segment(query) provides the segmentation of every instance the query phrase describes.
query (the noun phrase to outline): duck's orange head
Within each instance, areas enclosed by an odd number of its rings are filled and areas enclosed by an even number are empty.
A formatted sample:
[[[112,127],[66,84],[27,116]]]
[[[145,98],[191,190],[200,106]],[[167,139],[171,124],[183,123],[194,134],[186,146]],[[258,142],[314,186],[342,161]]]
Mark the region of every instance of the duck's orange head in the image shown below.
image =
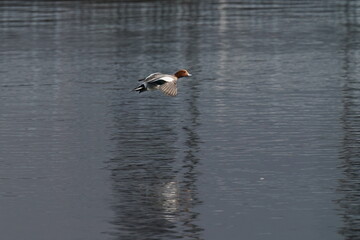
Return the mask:
[[[178,71],[174,74],[177,78],[187,77],[189,77],[192,75],[187,71],[188,70],[182,69]]]

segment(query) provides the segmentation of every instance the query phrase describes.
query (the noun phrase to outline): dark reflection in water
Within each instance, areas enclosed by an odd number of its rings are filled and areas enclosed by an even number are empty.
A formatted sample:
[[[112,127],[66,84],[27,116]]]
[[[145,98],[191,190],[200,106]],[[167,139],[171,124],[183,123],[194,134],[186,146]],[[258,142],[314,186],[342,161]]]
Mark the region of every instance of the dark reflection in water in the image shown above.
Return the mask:
[[[343,99],[343,112],[341,120],[343,126],[344,136],[342,142],[342,147],[340,155],[341,163],[340,169],[343,171],[343,176],[339,181],[338,191],[344,195],[337,201],[340,207],[340,211],[344,224],[339,231],[347,240],[354,239],[358,239],[360,235],[360,172],[360,94],[359,68],[356,63],[360,61],[358,54],[360,50],[360,44],[358,40],[360,36],[358,29],[360,25],[358,18],[358,10],[354,7],[355,1],[346,1],[346,7],[344,12],[345,16],[346,33],[344,37],[343,49],[344,55],[344,61],[343,68],[344,72]]]
[[[199,239],[202,230],[197,224],[198,213],[193,208],[201,202],[197,195],[197,171],[196,167],[199,162],[197,155],[199,138],[196,132],[197,120],[199,113],[196,106],[196,99],[192,97],[186,102],[189,106],[189,117],[181,120],[176,120],[181,113],[177,110],[177,103],[160,109],[158,104],[154,105],[157,99],[151,99],[141,110],[141,115],[123,111],[122,106],[114,106],[114,116],[117,133],[113,135],[113,139],[117,144],[117,149],[114,153],[114,157],[109,164],[113,181],[114,201],[112,207],[116,214],[115,220],[111,222],[116,226],[117,231],[112,232],[119,239],[172,239],[176,238]]]

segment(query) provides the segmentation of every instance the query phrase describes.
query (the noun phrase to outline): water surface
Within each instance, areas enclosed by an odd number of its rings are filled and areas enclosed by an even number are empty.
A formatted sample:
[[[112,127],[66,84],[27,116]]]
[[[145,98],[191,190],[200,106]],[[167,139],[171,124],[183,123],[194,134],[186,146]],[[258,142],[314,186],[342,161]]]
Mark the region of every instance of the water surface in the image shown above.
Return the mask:
[[[359,211],[359,142],[359,22],[360,5],[355,1],[237,1],[202,1],[3,1],[0,5],[0,100],[0,236],[5,239],[265,239],[358,239],[360,226]],[[154,71],[170,73],[185,67],[194,77],[179,81],[179,95],[173,99],[158,92],[138,94],[129,91],[137,85],[137,80]]]

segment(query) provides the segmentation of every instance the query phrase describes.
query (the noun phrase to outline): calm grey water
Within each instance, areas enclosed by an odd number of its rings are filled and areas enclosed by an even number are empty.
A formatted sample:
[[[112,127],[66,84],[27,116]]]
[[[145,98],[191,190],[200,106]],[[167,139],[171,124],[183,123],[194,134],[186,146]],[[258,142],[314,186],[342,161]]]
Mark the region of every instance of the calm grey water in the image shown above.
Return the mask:
[[[8,240],[31,239],[37,240],[162,239],[268,239],[275,240],[360,239],[360,2],[347,0],[309,1],[304,0],[288,1],[277,0],[257,1],[214,0],[210,1],[130,1],[1,1],[0,10],[0,238]],[[173,98],[154,92],[139,94],[130,91],[140,78],[157,71],[172,73],[185,67],[194,77],[179,81],[179,95]]]

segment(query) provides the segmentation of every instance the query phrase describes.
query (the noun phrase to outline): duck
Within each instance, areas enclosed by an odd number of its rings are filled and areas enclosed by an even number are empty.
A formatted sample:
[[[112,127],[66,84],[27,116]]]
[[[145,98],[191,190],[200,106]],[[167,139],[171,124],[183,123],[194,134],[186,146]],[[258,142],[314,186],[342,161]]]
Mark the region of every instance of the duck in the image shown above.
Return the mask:
[[[188,77],[192,76],[187,70],[183,69],[181,69],[172,75],[170,74],[164,74],[159,72],[153,73],[146,77],[147,78],[140,79],[141,83],[138,87],[134,88],[133,91],[136,91],[140,93],[150,90],[158,90],[162,91],[165,95],[173,97],[177,95],[177,80],[184,77]]]

